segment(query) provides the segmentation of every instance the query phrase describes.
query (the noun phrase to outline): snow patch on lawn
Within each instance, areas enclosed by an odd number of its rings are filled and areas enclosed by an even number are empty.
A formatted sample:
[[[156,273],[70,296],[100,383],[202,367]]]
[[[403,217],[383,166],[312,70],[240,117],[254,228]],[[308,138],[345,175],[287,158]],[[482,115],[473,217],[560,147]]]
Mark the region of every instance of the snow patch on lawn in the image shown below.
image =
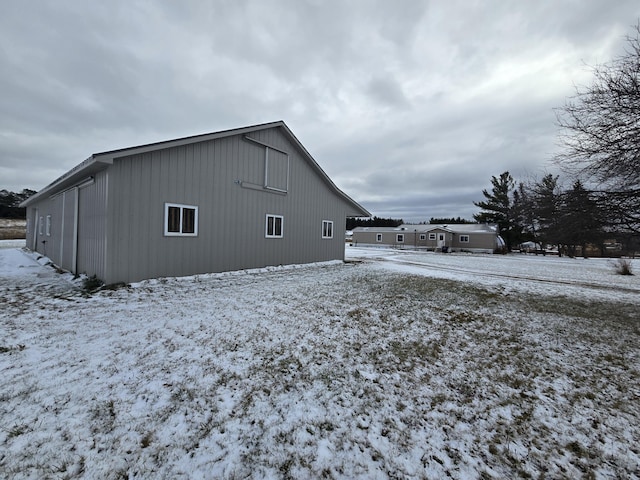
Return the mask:
[[[629,478],[640,476],[639,309],[639,278],[610,275],[606,262],[502,256],[443,255],[347,249],[350,261],[151,280],[87,295],[72,277],[17,249],[1,249],[0,258],[0,476],[10,478],[119,478],[123,477],[196,478],[513,478],[519,476]]]

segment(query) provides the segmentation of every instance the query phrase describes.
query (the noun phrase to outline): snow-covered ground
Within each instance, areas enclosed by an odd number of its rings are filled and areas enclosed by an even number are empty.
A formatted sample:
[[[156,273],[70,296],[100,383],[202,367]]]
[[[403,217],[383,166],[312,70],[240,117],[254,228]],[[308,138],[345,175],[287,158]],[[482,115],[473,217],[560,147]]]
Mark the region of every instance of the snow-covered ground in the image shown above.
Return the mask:
[[[145,281],[123,288],[86,294],[72,277],[21,251],[20,244],[0,249],[0,478],[629,478],[640,478],[640,276],[617,276],[610,260],[543,257],[420,253],[346,247],[349,261]],[[640,261],[631,265],[640,274]]]

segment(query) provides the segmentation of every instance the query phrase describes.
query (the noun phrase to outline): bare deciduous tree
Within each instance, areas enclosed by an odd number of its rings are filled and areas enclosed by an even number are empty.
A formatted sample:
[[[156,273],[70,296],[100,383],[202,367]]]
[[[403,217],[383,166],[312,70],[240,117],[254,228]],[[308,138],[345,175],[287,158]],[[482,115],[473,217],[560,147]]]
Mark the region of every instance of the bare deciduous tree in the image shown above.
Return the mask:
[[[560,140],[564,149],[555,159],[564,169],[587,181],[601,194],[601,201],[605,204],[610,204],[612,222],[619,227],[640,231],[640,22],[635,28],[634,36],[627,36],[626,52],[609,63],[593,67],[593,80],[590,86],[576,88],[576,94],[568,99],[556,112],[558,124],[561,128]]]

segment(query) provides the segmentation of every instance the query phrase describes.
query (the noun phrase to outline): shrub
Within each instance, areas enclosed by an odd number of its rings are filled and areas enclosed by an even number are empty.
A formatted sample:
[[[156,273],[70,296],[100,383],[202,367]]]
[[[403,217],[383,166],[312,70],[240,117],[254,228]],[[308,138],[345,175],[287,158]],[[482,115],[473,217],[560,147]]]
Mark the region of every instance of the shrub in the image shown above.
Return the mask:
[[[86,292],[93,292],[97,290],[103,286],[103,282],[98,278],[94,275],[90,277],[89,277],[84,280],[83,287]]]
[[[621,275],[633,275],[632,266],[632,264],[630,260],[625,258],[619,258],[615,264],[615,268],[616,272],[617,273]]]

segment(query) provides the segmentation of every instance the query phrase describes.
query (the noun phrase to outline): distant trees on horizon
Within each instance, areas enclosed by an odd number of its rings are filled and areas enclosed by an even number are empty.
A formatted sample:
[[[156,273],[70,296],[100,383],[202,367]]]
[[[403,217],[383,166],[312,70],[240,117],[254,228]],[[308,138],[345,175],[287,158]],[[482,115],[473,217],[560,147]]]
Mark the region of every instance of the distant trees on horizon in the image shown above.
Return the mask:
[[[28,189],[24,189],[18,193],[9,191],[3,188],[0,192],[0,218],[26,218],[26,209],[18,207],[20,203],[36,193],[36,191]]]

